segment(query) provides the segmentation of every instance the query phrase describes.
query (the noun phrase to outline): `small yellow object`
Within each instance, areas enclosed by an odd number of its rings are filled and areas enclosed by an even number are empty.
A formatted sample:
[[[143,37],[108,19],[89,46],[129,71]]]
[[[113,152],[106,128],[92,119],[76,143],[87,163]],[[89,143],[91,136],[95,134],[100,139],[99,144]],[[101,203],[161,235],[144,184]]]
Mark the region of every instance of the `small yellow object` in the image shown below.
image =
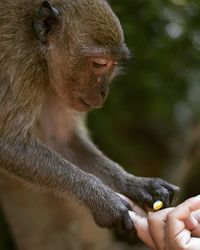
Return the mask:
[[[153,209],[156,211],[160,210],[163,206],[163,202],[161,201],[156,201],[153,205]]]

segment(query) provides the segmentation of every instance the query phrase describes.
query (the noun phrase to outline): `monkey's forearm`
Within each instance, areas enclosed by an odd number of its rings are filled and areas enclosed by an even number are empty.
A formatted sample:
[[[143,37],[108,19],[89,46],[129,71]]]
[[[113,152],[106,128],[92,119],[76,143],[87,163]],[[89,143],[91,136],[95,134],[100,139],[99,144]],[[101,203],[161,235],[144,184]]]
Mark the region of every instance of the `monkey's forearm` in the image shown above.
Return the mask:
[[[60,194],[64,194],[68,193],[81,202],[90,210],[97,224],[102,227],[112,228],[123,225],[126,230],[130,230],[133,226],[130,218],[128,215],[128,211],[129,205],[122,199],[111,189],[105,185],[95,176],[87,174],[65,160],[57,154],[50,150],[35,139],[26,138],[11,140],[0,138],[0,166],[11,173],[32,183],[43,186]]]
[[[114,190],[121,193],[125,195],[133,200],[142,204],[148,204],[151,208],[155,201],[160,199],[164,201],[166,208],[170,203],[170,197],[172,198],[177,188],[160,179],[152,178],[145,178],[139,177],[129,174],[117,164],[102,154],[86,135],[77,133],[75,135],[68,145],[68,146],[71,151],[73,158],[69,159],[73,162],[78,166],[80,166],[83,170],[93,174],[100,178],[105,184]]]
[[[78,199],[86,203],[88,193],[93,189],[92,185],[93,176],[91,176],[82,171],[69,162],[63,159],[57,154],[49,149],[37,140],[33,138],[23,138],[11,139],[0,137],[0,167],[4,169],[14,175],[21,178],[26,181],[35,184],[39,185],[51,190],[62,194],[69,193],[74,196]]]
[[[91,141],[87,136],[77,131],[73,137],[70,141],[68,145],[69,150],[65,153],[65,157],[82,169],[87,172],[93,174],[98,177],[107,185],[116,191],[121,191],[125,188],[121,185],[126,185],[125,180],[127,176],[127,172],[123,169],[116,163],[111,160],[102,153]]]

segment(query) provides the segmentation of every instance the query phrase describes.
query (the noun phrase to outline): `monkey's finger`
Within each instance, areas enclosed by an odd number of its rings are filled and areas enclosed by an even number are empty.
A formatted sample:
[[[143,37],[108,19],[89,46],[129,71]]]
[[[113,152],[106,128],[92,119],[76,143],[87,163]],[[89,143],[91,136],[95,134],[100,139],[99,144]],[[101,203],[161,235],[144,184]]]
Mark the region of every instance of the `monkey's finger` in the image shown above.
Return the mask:
[[[123,221],[123,226],[124,230],[128,232],[136,230],[135,229],[134,224],[130,216],[128,210],[125,214],[124,212]]]
[[[124,205],[126,206],[129,211],[132,211],[132,207],[127,201],[123,200]]]
[[[153,194],[152,201],[153,199],[153,206],[154,204],[155,202],[160,200],[160,202],[161,200],[163,204],[163,208],[169,207],[170,205],[170,194],[168,190],[164,187],[162,187],[158,190],[156,190]],[[152,209],[154,207],[152,206],[151,206]]]
[[[130,232],[135,230],[133,229],[135,229],[133,221],[132,222],[131,218],[129,214],[129,211],[126,209],[121,212],[121,218],[119,218],[119,219],[115,225],[113,229],[114,229],[115,233],[117,233],[119,235],[125,235]]]
[[[133,211],[141,216],[146,217],[147,215],[147,213],[137,204],[127,197],[121,194],[117,193],[122,199],[127,201],[131,206],[131,210],[129,208],[129,212],[130,211]]]
[[[174,191],[172,192],[176,193],[180,191],[180,189],[178,186],[171,184],[170,184],[166,182],[162,185],[165,187],[169,190]]]
[[[132,211],[132,206],[128,203],[130,202],[125,201],[127,200],[121,199],[125,207],[130,211]]]
[[[177,186],[171,184],[165,183],[163,186],[168,190],[170,198],[168,199],[170,199],[170,203],[174,202],[173,201],[175,202],[178,196],[179,191],[180,193],[180,188]]]
[[[125,206],[129,211],[132,211],[132,204],[131,200],[126,197],[125,196],[118,193],[116,193],[121,199],[121,200]]]
[[[155,201],[156,200],[155,197],[154,197],[150,194],[149,193],[145,193],[144,196],[144,202],[140,202],[141,205],[144,210],[146,211],[146,207],[149,206],[147,207],[152,208]]]

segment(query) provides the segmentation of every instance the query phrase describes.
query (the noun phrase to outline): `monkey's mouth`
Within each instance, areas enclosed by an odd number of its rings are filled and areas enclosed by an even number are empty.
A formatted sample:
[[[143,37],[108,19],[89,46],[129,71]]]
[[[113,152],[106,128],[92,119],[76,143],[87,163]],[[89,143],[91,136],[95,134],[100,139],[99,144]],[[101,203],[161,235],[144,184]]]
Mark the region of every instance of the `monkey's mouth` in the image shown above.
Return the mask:
[[[95,102],[94,100],[94,103],[89,101],[90,100],[87,100],[83,98],[79,98],[79,101],[83,108],[87,109],[88,110],[100,108],[103,106],[103,102],[99,103],[100,102]]]
[[[87,104],[87,100],[86,102],[83,98],[79,98],[79,101],[82,106],[87,109],[92,109],[93,108],[88,102]]]

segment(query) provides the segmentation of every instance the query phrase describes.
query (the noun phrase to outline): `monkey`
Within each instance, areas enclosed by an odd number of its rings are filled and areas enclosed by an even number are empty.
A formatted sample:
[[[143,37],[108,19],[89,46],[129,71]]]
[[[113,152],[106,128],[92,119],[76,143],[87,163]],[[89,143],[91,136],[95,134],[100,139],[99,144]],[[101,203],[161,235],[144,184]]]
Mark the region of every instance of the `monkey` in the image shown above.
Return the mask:
[[[143,206],[152,206],[156,200],[162,200],[165,207],[170,205],[178,188],[159,178],[153,178],[137,177],[126,172],[123,168],[103,154],[91,140],[85,125],[86,114],[93,109],[102,107],[109,93],[112,80],[119,72],[120,62],[129,58],[129,50],[125,43],[124,34],[119,20],[106,0],[51,0],[47,1],[39,0],[28,1],[24,0],[6,0],[1,2],[0,9],[0,112],[0,163],[1,171],[8,173],[23,182],[40,187],[48,191],[64,196],[68,194],[81,203],[90,211],[96,223],[102,228],[118,228],[125,231],[131,231],[134,227],[128,212],[131,208],[128,203],[118,196],[116,192],[123,194]]]

